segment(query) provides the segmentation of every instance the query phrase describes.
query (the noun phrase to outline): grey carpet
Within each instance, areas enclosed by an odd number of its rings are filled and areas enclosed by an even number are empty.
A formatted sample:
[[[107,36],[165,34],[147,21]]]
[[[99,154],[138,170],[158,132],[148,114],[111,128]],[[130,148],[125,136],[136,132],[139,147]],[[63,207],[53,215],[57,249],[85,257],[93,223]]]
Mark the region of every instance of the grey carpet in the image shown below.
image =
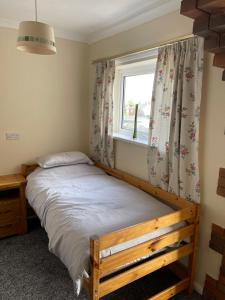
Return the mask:
[[[74,295],[72,282],[65,267],[55,256],[48,251],[48,239],[43,229],[35,228],[29,233],[23,236],[18,236],[0,240],[0,300],[45,300],[49,299],[60,300],[68,300],[72,299],[87,300],[88,298],[84,291],[81,294],[78,299]],[[169,284],[176,280],[167,270],[163,270],[155,274],[148,276],[106,297],[102,300],[143,300],[147,299],[161,287],[165,288]],[[174,297],[174,300],[198,300],[201,298],[196,293],[191,296],[184,294]]]

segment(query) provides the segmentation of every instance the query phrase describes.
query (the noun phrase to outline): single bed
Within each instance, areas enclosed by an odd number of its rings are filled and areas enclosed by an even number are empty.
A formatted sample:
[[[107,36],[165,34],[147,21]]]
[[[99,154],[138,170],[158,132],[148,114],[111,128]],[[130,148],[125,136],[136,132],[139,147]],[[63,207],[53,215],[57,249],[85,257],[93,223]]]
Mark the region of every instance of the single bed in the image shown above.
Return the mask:
[[[151,299],[168,299],[178,292],[186,288],[191,287],[193,279],[194,252],[196,245],[196,233],[198,220],[197,213],[197,205],[155,188],[147,183],[120,171],[83,164],[63,166],[48,169],[36,168],[27,178],[26,196],[30,204],[34,209],[47,233],[49,238],[49,250],[59,257],[68,269],[73,281],[78,282],[82,277],[90,291],[91,299],[97,299],[141,277],[175,261],[187,255],[191,255],[188,268],[184,277],[185,270],[179,265],[172,265],[180,276],[181,272],[177,270],[182,268],[182,279],[179,283],[161,294]],[[146,193],[150,189],[156,198],[161,198],[165,203]],[[179,243],[189,237],[193,237],[183,245]],[[133,262],[143,260],[143,263],[137,265]],[[29,173],[29,167],[24,167],[25,173]],[[129,265],[134,265],[134,267],[125,268]],[[153,255],[151,260],[145,259]],[[118,275],[117,271],[123,269]],[[90,278],[86,275],[90,273]],[[153,256],[157,253],[157,257]]]

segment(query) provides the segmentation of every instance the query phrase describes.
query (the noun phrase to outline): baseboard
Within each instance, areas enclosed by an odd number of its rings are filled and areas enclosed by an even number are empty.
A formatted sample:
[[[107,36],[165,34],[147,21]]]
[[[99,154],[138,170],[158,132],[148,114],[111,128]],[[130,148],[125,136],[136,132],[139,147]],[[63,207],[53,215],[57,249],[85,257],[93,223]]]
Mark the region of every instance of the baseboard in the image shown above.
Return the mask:
[[[204,287],[199,283],[195,281],[194,283],[194,287],[195,291],[199,293],[201,296],[203,293],[203,289]]]

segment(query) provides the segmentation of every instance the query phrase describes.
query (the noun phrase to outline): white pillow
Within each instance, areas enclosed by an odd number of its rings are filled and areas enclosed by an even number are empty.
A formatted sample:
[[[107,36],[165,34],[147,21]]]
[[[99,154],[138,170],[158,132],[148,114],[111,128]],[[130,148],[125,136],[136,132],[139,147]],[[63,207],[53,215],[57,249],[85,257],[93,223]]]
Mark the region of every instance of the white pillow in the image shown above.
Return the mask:
[[[62,152],[60,153],[52,154],[44,156],[39,157],[37,160],[38,165],[42,168],[48,168],[60,166],[74,165],[77,164],[87,164],[92,165],[94,164],[84,153],[80,152]]]

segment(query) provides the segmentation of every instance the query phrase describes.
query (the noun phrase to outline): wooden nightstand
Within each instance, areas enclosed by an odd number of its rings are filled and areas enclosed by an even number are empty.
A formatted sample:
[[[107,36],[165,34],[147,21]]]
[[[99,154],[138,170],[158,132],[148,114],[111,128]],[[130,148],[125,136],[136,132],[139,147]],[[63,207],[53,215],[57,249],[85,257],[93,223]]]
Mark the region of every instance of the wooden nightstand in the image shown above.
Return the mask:
[[[18,174],[19,175],[14,175],[0,176],[0,238],[12,235],[19,234],[25,234],[27,231],[27,226],[25,190],[25,186],[26,180],[22,175]]]

